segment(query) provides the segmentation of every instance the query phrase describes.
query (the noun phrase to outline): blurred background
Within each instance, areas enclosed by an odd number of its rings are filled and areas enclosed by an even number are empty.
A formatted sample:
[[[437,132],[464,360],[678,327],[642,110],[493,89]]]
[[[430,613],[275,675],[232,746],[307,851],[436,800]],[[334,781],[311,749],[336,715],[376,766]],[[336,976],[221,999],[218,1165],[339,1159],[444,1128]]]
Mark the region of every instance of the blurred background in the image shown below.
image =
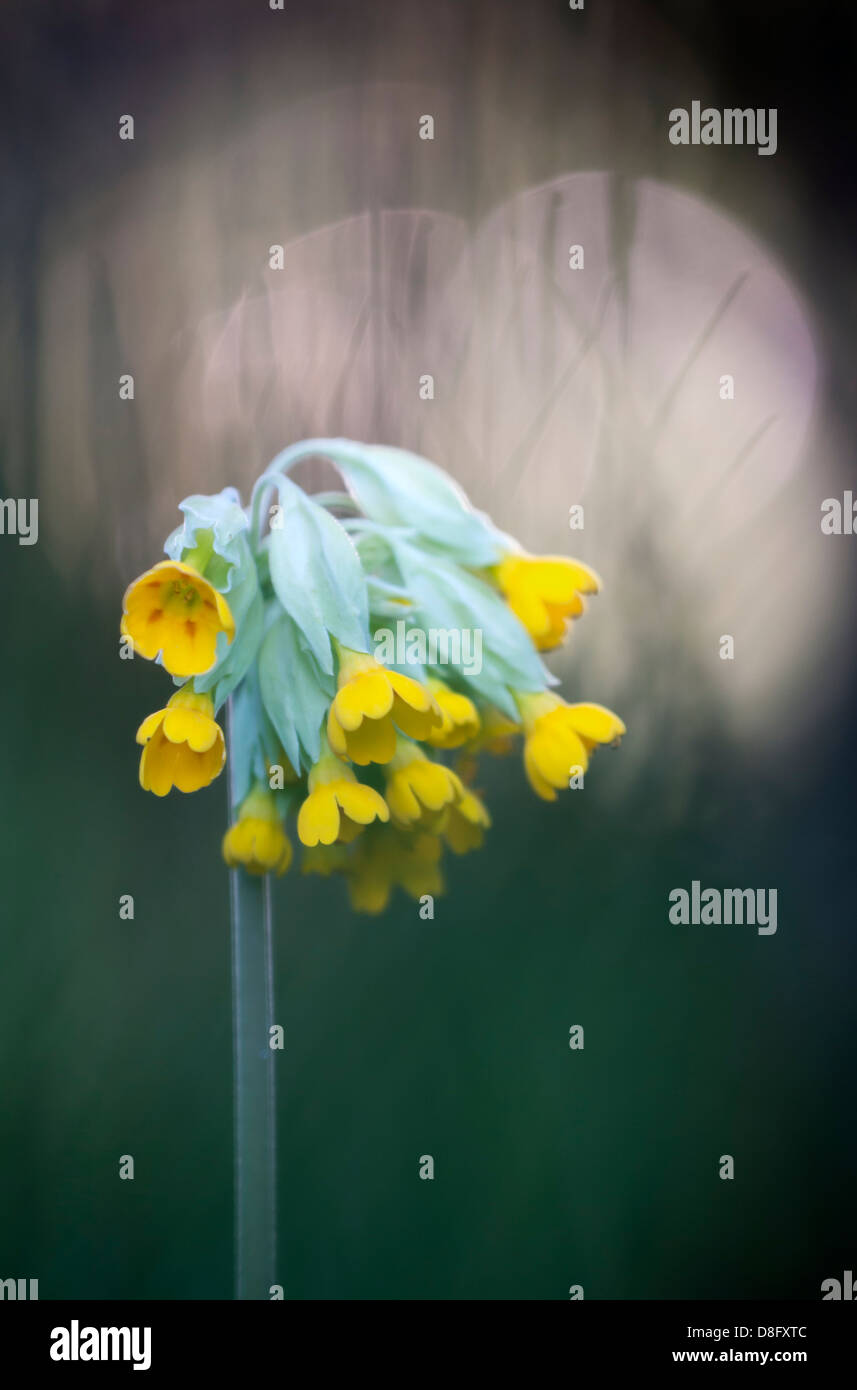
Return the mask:
[[[402,445],[433,457],[531,551],[571,551],[600,571],[605,588],[553,664],[568,696],[607,703],[630,725],[621,752],[596,757],[583,795],[537,804],[516,757],[491,764],[481,780],[495,823],[484,851],[453,863],[432,923],[401,898],[378,920],[353,916],[340,884],[290,874],[275,887],[278,1016],[287,1036],[279,1064],[280,1281],[293,1299],[562,1299],[579,1283],[588,1298],[818,1298],[821,1281],[854,1267],[853,782],[855,540],[820,533],[820,502],[853,486],[854,376],[853,10],[830,2],[810,26],[803,4],[596,0],[575,12],[559,0],[264,4],[32,0],[2,7],[1,497],[39,498],[39,544],[0,537],[3,616],[0,1016],[0,1277],[38,1278],[41,1298],[230,1298],[232,1281],[231,1037],[227,876],[219,855],[226,787],[160,803],[139,790],[134,729],[166,692],[162,670],[118,659],[118,617],[125,584],[158,557],[185,494],[249,486],[277,450],[302,436],[339,434]],[[668,893],[691,884],[777,888],[779,932],[670,926]],[[778,152],[669,144],[668,112],[691,104],[778,109]],[[435,1157],[435,1182],[419,1181],[420,1155]],[[122,1154],[135,1156],[135,1181],[118,1180]],[[571,1025],[584,1025],[585,1051],[568,1050]],[[735,637],[735,661],[718,659],[721,635]],[[131,893],[136,917],[119,921],[119,895]],[[725,1153],[735,1156],[735,1182],[717,1176]],[[134,141],[119,140],[121,116],[134,116]],[[723,373],[735,377],[735,400],[719,398]],[[134,375],[134,400],[119,399],[122,374]],[[568,530],[574,505],[585,507],[585,529]],[[570,246],[584,247],[585,269],[570,269]]]

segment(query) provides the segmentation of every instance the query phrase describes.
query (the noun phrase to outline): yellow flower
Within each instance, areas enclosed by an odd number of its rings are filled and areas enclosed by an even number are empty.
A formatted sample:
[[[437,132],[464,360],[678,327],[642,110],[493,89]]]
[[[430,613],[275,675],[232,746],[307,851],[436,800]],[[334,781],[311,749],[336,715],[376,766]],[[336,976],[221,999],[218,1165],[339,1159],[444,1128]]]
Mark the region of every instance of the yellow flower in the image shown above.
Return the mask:
[[[416,900],[425,895],[437,896],[444,891],[444,882],[440,867],[442,848],[438,838],[426,833],[418,833],[405,842],[396,850],[395,865],[397,882],[410,897]]]
[[[251,875],[260,876],[272,871],[281,877],[288,869],[292,859],[292,846],[285,833],[274,797],[262,785],[256,784],[239,809],[237,821],[227,830],[222,843],[222,855],[227,864],[232,868],[242,865]]]
[[[443,829],[444,838],[453,852],[460,855],[481,847],[484,840],[484,830],[490,827],[491,819],[486,807],[476,793],[466,789],[464,794],[460,800],[449,808],[448,816]]]
[[[440,868],[441,844],[437,838],[427,833],[406,834],[392,828],[382,831],[371,831],[360,840],[347,870],[349,897],[354,910],[374,914],[380,913],[388,904],[394,887],[399,886],[413,899],[418,900],[425,895],[436,896],[443,892],[444,885]]]
[[[361,766],[374,762],[383,764],[391,760],[396,748],[396,726],[411,738],[424,739],[441,720],[440,712],[430,691],[417,681],[384,667],[371,655],[354,652],[339,646],[338,690],[329,710],[327,733],[331,748],[339,757],[346,757]]]
[[[139,774],[141,786],[159,796],[165,796],[173,786],[183,792],[192,792],[206,786],[218,776],[225,762],[225,744],[222,731],[214,718],[214,705],[210,695],[197,693],[187,685],[177,691],[168,702],[167,707],[147,717],[137,730],[137,742],[145,745],[141,757]]]
[[[123,598],[122,635],[131,639],[134,651],[148,659],[154,659],[160,651],[164,667],[174,676],[185,677],[205,673],[214,665],[216,658],[216,641],[219,633],[224,631],[230,644],[235,634],[235,624],[226,599],[191,566],[182,562],[162,561],[143,574],[128,587]]]
[[[459,776],[446,766],[428,759],[414,743],[401,741],[388,771],[386,794],[387,802],[395,820],[403,826],[419,825],[429,828],[440,828],[444,811],[464,795],[465,790]]]
[[[319,762],[310,771],[308,781],[309,795],[301,806],[298,816],[298,836],[304,846],[331,845],[337,841],[348,844],[367,825],[377,819],[385,822],[389,820],[389,810],[382,796],[372,788],[359,783],[353,771],[328,750],[323,749]]]
[[[510,607],[528,632],[538,650],[547,650],[559,644],[567,633],[567,620],[580,616],[586,607],[582,595],[597,592],[601,586],[600,579],[587,565],[561,556],[539,557],[509,552],[495,569],[494,575]]]
[[[615,744],[626,731],[623,720],[601,705],[584,703],[569,705],[551,691],[534,694],[517,694],[516,699],[521,713],[525,736],[524,763],[528,778],[536,794],[545,800],[556,800],[556,790],[568,787],[573,768],[587,769],[589,752],[598,744]]]
[[[443,682],[437,679],[428,679],[428,687],[440,710],[442,721],[440,725],[429,732],[425,741],[435,748],[453,749],[476,737],[480,729],[480,717],[474,704],[468,697],[451,689]]]

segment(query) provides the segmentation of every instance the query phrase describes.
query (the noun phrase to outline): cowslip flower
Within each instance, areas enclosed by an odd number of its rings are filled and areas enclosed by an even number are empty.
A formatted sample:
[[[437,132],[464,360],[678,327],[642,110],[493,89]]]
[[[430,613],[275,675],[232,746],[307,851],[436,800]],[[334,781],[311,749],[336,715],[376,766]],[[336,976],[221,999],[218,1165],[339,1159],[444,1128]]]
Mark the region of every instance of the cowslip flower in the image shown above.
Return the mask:
[[[418,901],[425,895],[436,896],[442,893],[444,885],[440,864],[442,849],[440,842],[435,836],[424,832],[409,834],[391,826],[386,832],[369,831],[357,844],[354,855],[346,870],[346,878],[351,905],[355,910],[374,915],[380,913],[387,907],[395,887],[401,887],[408,896]]]
[[[247,507],[234,487],[182,501],[183,522],[164,542],[168,557],[141,575],[125,592],[121,628],[136,653],[157,659],[186,685],[139,727],[141,784],[159,795],[204,787],[222,770],[226,748],[214,711],[230,703],[232,786],[252,789],[221,842],[225,859],[253,874],[284,872],[291,855],[284,822],[296,814],[303,872],[343,873],[354,901],[378,907],[408,872],[410,888],[438,881],[441,850],[463,854],[482,845],[491,817],[475,790],[481,754],[507,753],[523,733],[525,770],[538,796],[552,800],[599,742],[615,741],[625,729],[620,719],[598,705],[567,705],[544,687],[551,680],[538,654],[557,644],[600,582],[590,567],[560,556],[531,556],[474,508],[441,469],[406,451],[342,440],[310,440],[285,448],[259,478]],[[320,453],[335,463],[349,493],[309,493],[288,476],[297,462]],[[395,641],[396,660],[381,656],[375,624],[404,609],[413,620]],[[470,660],[463,635],[479,633],[479,662]],[[279,499],[266,532],[262,515],[273,487]]]
[[[319,844],[329,846],[338,841],[347,844],[366,826],[377,820],[387,823],[390,813],[385,800],[375,789],[359,782],[352,770],[328,749],[322,755],[308,775],[308,795],[300,807],[297,824],[299,839],[304,846],[313,847]]]
[[[290,866],[293,852],[291,844],[285,832],[274,797],[266,787],[257,783],[241,804],[236,822],[227,830],[222,842],[222,853],[227,866],[234,868],[240,866],[255,877],[271,872],[281,877]]]
[[[396,750],[396,727],[411,738],[424,739],[442,720],[436,701],[427,688],[415,680],[383,666],[373,656],[339,647],[338,689],[330,707],[327,724],[327,735],[331,747],[336,754],[363,766],[371,762],[385,764],[391,760]]]
[[[464,795],[464,787],[457,773],[443,764],[432,761],[412,742],[401,740],[387,771],[386,799],[395,821],[404,826],[420,825],[433,828],[439,826],[441,813]]]
[[[224,735],[214,718],[214,704],[210,695],[195,692],[189,684],[177,691],[171,698],[165,708],[150,715],[140,725],[136,736],[137,742],[144,745],[140,761],[139,775],[140,785],[160,797],[166,796],[173,786],[185,793],[196,791],[212,782],[222,770],[226,755]]]
[[[598,704],[584,703],[569,705],[553,692],[546,691],[534,694],[517,694],[516,701],[521,714],[525,738],[524,763],[527,776],[534,791],[543,800],[555,801],[557,789],[567,788],[573,769],[587,770],[589,752],[599,744],[615,744],[626,731],[623,721],[611,711]]]
[[[425,739],[431,746],[442,749],[454,749],[475,738],[480,730],[480,717],[472,700],[435,678],[429,678],[427,685],[438,706],[441,716],[441,724],[430,730]]]
[[[566,635],[569,620],[581,615],[586,607],[582,595],[598,592],[602,583],[593,570],[580,562],[559,556],[531,556],[524,554],[508,553],[494,570],[494,577],[510,607],[530,635],[538,650],[548,650],[560,644]]]
[[[466,789],[463,796],[456,802],[450,806],[443,827],[443,837],[451,850],[456,854],[461,855],[482,847],[484,840],[484,831],[491,826],[490,814],[479,796],[470,789]]]
[[[175,677],[189,677],[207,672],[215,664],[217,637],[222,631],[230,644],[235,636],[235,624],[227,600],[192,566],[182,561],[161,561],[137,578],[125,591],[120,629],[122,635],[130,639],[135,652],[147,659],[155,659],[160,652],[164,667]]]

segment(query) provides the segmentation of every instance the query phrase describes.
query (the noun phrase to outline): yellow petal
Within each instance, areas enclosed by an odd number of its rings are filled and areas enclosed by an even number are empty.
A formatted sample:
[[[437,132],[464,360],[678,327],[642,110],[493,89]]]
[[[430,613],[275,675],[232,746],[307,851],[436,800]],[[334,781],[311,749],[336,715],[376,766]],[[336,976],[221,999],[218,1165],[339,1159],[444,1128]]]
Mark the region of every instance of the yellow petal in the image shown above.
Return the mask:
[[[603,744],[612,742],[626,733],[626,727],[621,719],[610,710],[598,704],[588,703],[567,705],[567,716],[574,730],[580,735],[597,743]]]
[[[207,672],[214,665],[216,658],[216,631],[206,624],[188,619],[178,623],[170,623],[168,619],[163,625],[162,642],[162,658],[165,668],[176,677],[187,677]]]
[[[556,791],[542,775],[533,758],[529,745],[525,745],[524,754],[524,763],[526,774],[533,789],[540,798],[547,801],[554,801],[558,798]]]
[[[413,710],[421,713],[425,713],[436,708],[434,699],[427,687],[414,679],[403,675],[394,670],[387,673],[390,684],[398,697]]]
[[[430,811],[437,811],[454,799],[457,790],[453,779],[457,780],[456,775],[442,765],[425,760],[419,760],[409,764],[410,784],[422,804]]]
[[[393,719],[396,725],[409,737],[418,741],[424,741],[434,728],[440,727],[442,723],[442,716],[438,708],[434,705],[423,711],[417,710],[399,698],[397,693],[394,704]]]
[[[443,685],[441,682],[431,681],[429,686],[439,706],[442,718],[441,724],[427,733],[426,739],[432,746],[447,749],[457,748],[478,735],[481,721],[475,706],[468,697]]]
[[[160,731],[146,744],[141,755],[140,766],[140,784],[145,789],[160,797],[167,795],[174,783],[174,772],[179,750],[178,746],[170,744]]]
[[[594,570],[578,561],[558,556],[540,558],[531,566],[525,582],[534,586],[546,602],[563,605],[571,602],[577,593],[596,593],[601,587],[601,582]]]
[[[338,720],[345,731],[349,732],[358,728],[364,718],[379,720],[390,711],[393,701],[393,691],[386,672],[381,668],[376,672],[370,671],[361,673],[346,683],[337,693],[334,703]]]
[[[554,724],[544,720],[527,742],[526,747],[533,765],[537,768],[543,780],[558,789],[567,788],[572,768],[579,767],[585,771],[588,765],[588,758],[586,750],[578,737],[572,729]]]
[[[389,821],[389,810],[382,796],[372,788],[355,782],[342,781],[333,785],[338,803],[349,819],[359,825],[366,825],[377,819],[384,822]]]
[[[162,647],[165,619],[163,613],[158,610],[141,619],[127,618],[125,622],[125,634],[131,637],[135,652],[151,661],[157,656]]]
[[[174,706],[167,709],[164,719],[163,726],[165,737],[172,743],[185,743],[193,752],[204,753],[215,744],[220,734],[219,726],[213,719],[195,710],[180,706]]]
[[[535,638],[547,632],[551,621],[546,606],[538,594],[523,588],[515,588],[508,593],[509,607],[528,632]]]
[[[252,860],[262,872],[277,871],[279,875],[287,869],[291,856],[291,848],[279,823],[262,820],[256,820],[252,822],[254,830],[252,846]]]
[[[345,733],[336,716],[334,704],[330,706],[328,715],[327,726],[327,737],[333,751],[338,757],[343,758],[347,756],[347,745]]]
[[[184,793],[192,793],[208,785],[212,778],[212,774],[208,764],[208,755],[204,753],[194,753],[184,744],[168,745],[175,750],[175,759],[172,771],[172,782],[178,790]]]
[[[331,845],[336,841],[340,826],[340,814],[335,794],[330,786],[322,786],[313,791],[302,804],[298,816],[298,837],[306,847],[313,847],[318,844]]]
[[[371,763],[385,764],[391,761],[396,751],[396,732],[391,718],[388,716],[379,720],[364,719],[359,728],[344,735],[347,757],[360,766],[365,766]]]
[[[231,644],[235,634],[235,622],[228,603],[222,594],[211,587],[218,619],[222,629],[226,634],[228,642]],[[284,837],[285,843],[289,842]]]
[[[421,806],[410,784],[405,775],[407,768],[394,774],[387,785],[386,798],[390,810],[396,819],[406,824],[419,819],[421,812]]]
[[[166,710],[160,710],[151,714],[142,722],[137,731],[136,740],[139,743],[147,743],[153,736],[164,720]]]
[[[473,824],[489,827],[491,823],[491,819],[487,809],[477,795],[471,791],[465,791],[455,808],[456,812]]]

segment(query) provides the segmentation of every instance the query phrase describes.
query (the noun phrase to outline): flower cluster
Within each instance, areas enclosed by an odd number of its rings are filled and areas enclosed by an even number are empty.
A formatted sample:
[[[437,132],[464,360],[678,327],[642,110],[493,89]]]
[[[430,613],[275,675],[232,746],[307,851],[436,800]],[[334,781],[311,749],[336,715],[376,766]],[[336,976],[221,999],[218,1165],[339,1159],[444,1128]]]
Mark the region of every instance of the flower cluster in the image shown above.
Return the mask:
[[[294,814],[304,873],[343,874],[355,910],[381,912],[397,886],[416,899],[442,892],[442,849],[461,855],[481,846],[491,818],[474,785],[482,753],[507,753],[521,737],[525,772],[535,795],[549,801],[584,772],[597,745],[616,744],[626,729],[618,716],[598,704],[566,704],[539,654],[558,645],[601,582],[587,565],[560,556],[531,557],[471,505],[449,477],[433,464],[405,451],[344,440],[310,440],[283,451],[260,478],[246,510],[234,490],[185,499],[183,524],[167,539],[165,559],[133,581],[124,596],[120,636],[131,652],[159,661],[179,686],[163,708],[147,717],[139,727],[141,786],[157,795],[195,791],[211,783],[227,765],[226,742],[216,714],[230,700],[230,793],[233,821],[221,845],[226,864],[256,874],[285,874],[294,856],[285,826]],[[295,462],[322,455],[337,466],[348,491],[309,496],[287,476]],[[391,660],[377,654],[396,624]]]

